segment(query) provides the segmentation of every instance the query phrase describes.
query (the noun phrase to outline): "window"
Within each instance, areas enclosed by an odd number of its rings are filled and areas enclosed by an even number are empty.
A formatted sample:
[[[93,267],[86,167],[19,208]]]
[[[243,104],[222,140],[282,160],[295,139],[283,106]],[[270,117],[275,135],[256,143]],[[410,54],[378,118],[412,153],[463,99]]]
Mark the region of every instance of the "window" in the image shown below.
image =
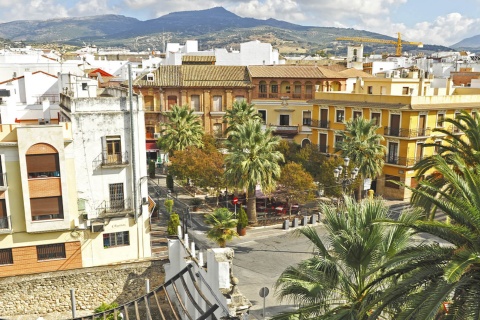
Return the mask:
[[[310,126],[311,124],[311,111],[304,111],[303,114],[303,125]]]
[[[287,85],[285,88],[285,93],[290,93],[290,85]]]
[[[445,114],[443,113],[438,113],[437,116],[437,127],[442,127],[444,126]]]
[[[32,219],[34,221],[42,220],[63,219],[63,208],[62,199],[61,195],[56,197],[30,198],[31,213]]]
[[[146,111],[154,111],[154,97],[151,95],[146,95],[143,97],[144,101],[144,107]]]
[[[7,217],[6,203],[5,199],[0,199],[0,229],[9,229],[8,216]]]
[[[107,233],[103,234],[103,240],[104,248],[114,247],[121,246],[128,246],[129,244],[129,234],[128,230],[123,232]]]
[[[289,115],[280,115],[280,121],[279,125],[284,125],[286,126],[290,125],[289,119]]]
[[[147,81],[154,81],[154,74],[153,73],[149,73],[148,75],[147,73]]]
[[[59,161],[57,152],[50,154],[27,154],[26,156],[27,170],[29,179],[39,178],[56,177],[60,177]]]
[[[373,94],[373,86],[368,86],[367,89],[368,94]]]
[[[260,83],[259,86],[259,92],[262,93],[266,93],[267,91],[267,87],[266,83]]]
[[[216,95],[217,96],[213,96],[213,110],[214,112],[218,112],[222,111],[222,96]]]
[[[478,115],[478,114],[476,110],[472,110],[471,114],[473,119],[477,119]]]
[[[271,93],[278,93],[278,85],[276,84],[272,84],[271,87]]]
[[[361,117],[362,117],[362,111],[353,111],[353,118],[355,119]]]
[[[263,123],[266,123],[266,117],[267,113],[266,110],[258,110],[258,112],[260,115]]]
[[[244,101],[246,100],[244,96],[242,95],[239,95],[235,96],[234,100],[235,102],[239,102],[239,103]]]
[[[381,122],[380,123],[381,119],[380,121],[381,114],[378,112],[372,112],[371,115],[371,119],[375,124],[375,125],[379,126]]]
[[[343,142],[343,137],[339,135],[335,135],[334,138],[334,143],[335,147],[337,147],[339,143]]]
[[[345,111],[343,110],[336,110],[336,115],[335,119],[336,122],[340,122],[340,123],[344,121],[345,117]]]
[[[409,93],[409,87],[403,87],[402,90],[402,95],[408,95]]]
[[[106,147],[106,155],[105,160],[106,164],[121,164],[122,162],[121,138],[120,136],[107,136],[105,137]]]
[[[13,264],[13,258],[12,249],[10,248],[6,249],[0,249],[0,265],[4,265]]]
[[[109,192],[110,204],[109,208],[112,209],[117,209],[119,210],[124,209],[125,204],[124,197],[124,190],[123,183],[115,183],[113,184],[109,184]]]
[[[191,109],[197,112],[201,111],[200,110],[200,96],[198,95],[191,95]]]
[[[399,189],[400,187],[399,185],[394,182],[400,182],[401,180],[399,176],[387,175],[385,175],[385,187],[396,189]]]
[[[61,243],[60,244],[42,245],[36,247],[37,251],[37,260],[40,261],[59,259],[65,259],[66,257],[65,243]]]
[[[435,140],[434,152],[435,156],[437,154],[439,154],[441,146],[441,140]]]
[[[172,106],[177,104],[177,96],[169,95],[171,96],[168,96],[167,100],[168,100],[167,104],[170,109]]]
[[[82,90],[86,91],[88,88],[88,84],[86,83],[82,83]]]

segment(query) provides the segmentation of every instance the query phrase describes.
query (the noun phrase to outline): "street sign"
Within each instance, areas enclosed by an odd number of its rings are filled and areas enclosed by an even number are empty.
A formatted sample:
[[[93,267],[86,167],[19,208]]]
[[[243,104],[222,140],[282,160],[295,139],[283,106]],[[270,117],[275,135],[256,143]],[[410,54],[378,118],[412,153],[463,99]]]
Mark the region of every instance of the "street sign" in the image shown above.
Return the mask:
[[[234,197],[233,200],[233,204],[237,204],[238,202],[238,197]]]
[[[371,186],[372,180],[369,178],[365,178],[364,181],[364,190],[367,190],[371,188]]]
[[[264,287],[260,289],[259,293],[260,297],[264,298],[267,297],[269,293],[269,289],[266,287]]]

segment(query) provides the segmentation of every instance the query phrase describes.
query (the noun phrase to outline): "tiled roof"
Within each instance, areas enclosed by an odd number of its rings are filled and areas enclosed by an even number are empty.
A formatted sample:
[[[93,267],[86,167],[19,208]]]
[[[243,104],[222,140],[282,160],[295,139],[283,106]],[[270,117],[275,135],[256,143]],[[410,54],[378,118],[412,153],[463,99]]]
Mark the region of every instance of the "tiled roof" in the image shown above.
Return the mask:
[[[340,73],[347,77],[351,78],[354,77],[361,77],[363,78],[374,77],[374,76],[364,71],[353,68],[349,68],[339,72]]]
[[[298,78],[310,79],[333,78],[345,78],[344,76],[337,73],[338,72],[333,71],[320,67],[314,66],[300,65],[296,66],[290,65],[278,65],[276,66],[249,66],[248,69],[252,78]]]
[[[147,74],[140,75],[134,82],[134,85],[149,86],[172,87],[252,87],[249,75],[245,66],[226,66],[204,65],[182,65],[180,66],[161,66],[153,72],[154,81],[147,81]]]
[[[195,55],[186,55],[182,56],[182,62],[215,62],[217,57],[213,56]]]
[[[306,102],[318,105],[341,106],[353,107],[374,108],[398,109],[403,109],[408,108],[411,106],[408,104],[381,103],[369,102],[356,101],[340,100],[318,99],[314,99]]]

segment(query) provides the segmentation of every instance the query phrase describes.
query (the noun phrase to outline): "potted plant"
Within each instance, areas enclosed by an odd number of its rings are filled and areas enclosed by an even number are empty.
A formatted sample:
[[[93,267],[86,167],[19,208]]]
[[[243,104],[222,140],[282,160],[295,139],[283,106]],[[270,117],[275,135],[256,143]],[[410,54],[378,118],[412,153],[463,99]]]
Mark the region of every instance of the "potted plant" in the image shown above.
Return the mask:
[[[248,225],[248,217],[244,209],[240,205],[239,213],[238,211],[238,216],[237,231],[240,236],[242,236],[246,235],[246,228]]]
[[[173,199],[167,199],[164,201],[164,205],[166,209],[168,214],[170,215],[172,212],[174,203]]]
[[[155,179],[155,162],[152,160],[150,160],[148,167],[148,171],[149,177],[153,179],[154,177]]]
[[[199,207],[203,204],[203,200],[199,198],[193,198],[191,202],[191,203],[193,207],[193,211],[198,211]]]
[[[237,226],[237,219],[233,219],[233,213],[226,208],[218,208],[213,213],[205,215],[205,223],[213,227],[207,232],[207,238],[208,238],[214,241],[222,248],[226,247],[226,243],[231,240],[239,234],[233,229]]]
[[[180,218],[178,214],[176,213],[172,213],[168,222],[167,231],[168,236],[179,236],[178,233],[178,226],[180,226]]]

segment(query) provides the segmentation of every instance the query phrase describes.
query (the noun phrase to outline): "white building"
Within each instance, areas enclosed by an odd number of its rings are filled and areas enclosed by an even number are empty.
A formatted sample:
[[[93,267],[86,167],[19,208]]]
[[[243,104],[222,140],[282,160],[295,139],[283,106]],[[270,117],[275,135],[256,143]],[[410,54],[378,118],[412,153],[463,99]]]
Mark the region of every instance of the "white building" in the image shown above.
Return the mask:
[[[73,147],[79,204],[79,210],[84,212],[83,219],[78,223],[80,228],[88,228],[92,231],[84,242],[82,250],[83,266],[101,265],[128,260],[145,258],[151,256],[149,228],[148,198],[145,143],[141,140],[145,137],[144,114],[141,99],[138,95],[129,96],[127,91],[117,88],[99,89],[95,80],[62,73],[60,82],[63,91],[60,104],[62,109],[60,117],[61,122],[71,122],[73,135]]]

